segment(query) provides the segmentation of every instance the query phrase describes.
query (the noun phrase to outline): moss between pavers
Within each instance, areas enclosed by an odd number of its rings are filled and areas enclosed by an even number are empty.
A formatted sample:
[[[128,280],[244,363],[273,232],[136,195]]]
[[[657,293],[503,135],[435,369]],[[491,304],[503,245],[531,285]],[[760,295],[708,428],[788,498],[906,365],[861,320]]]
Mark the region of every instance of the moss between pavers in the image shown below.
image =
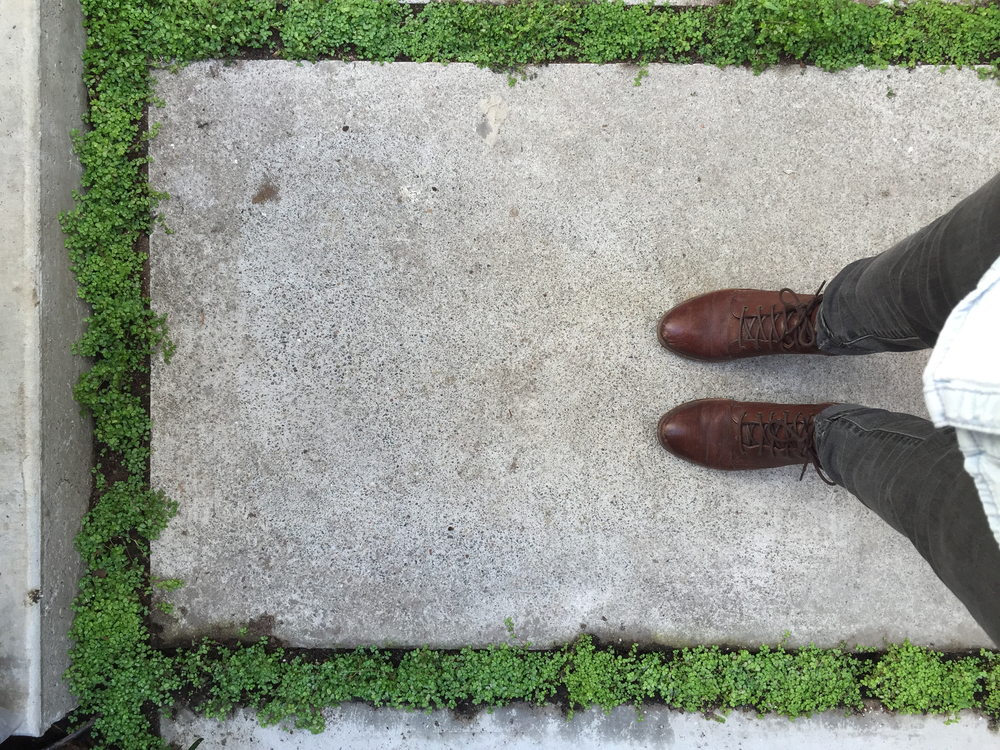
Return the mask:
[[[836,0],[741,0],[713,7],[677,9],[602,3],[558,4],[542,0],[502,6],[449,3],[414,7],[372,0],[299,0],[280,5],[268,0],[82,0],[88,37],[84,58],[90,101],[87,133],[74,135],[84,172],[75,210],[60,217],[81,297],[94,308],[76,352],[94,361],[75,387],[75,398],[94,415],[102,462],[95,470],[97,501],[75,543],[89,566],[74,607],[72,666],[66,675],[85,715],[96,715],[95,731],[101,745],[132,749],[161,747],[146,717],[185,695],[207,715],[222,716],[238,703],[258,707],[262,721],[294,720],[301,728],[322,729],[321,708],[349,700],[416,708],[561,700],[568,708],[657,701],[689,711],[748,706],[793,717],[835,707],[858,708],[866,695],[899,712],[929,711],[949,714],[974,706],[1000,716],[1000,658],[995,652],[952,658],[905,643],[878,654],[816,649],[725,652],[713,646],[645,654],[599,650],[586,635],[554,652],[506,646],[454,653],[419,649],[402,653],[363,649],[317,661],[268,648],[266,642],[233,648],[207,643],[173,654],[154,649],[146,623],[151,586],[175,587],[178,581],[150,582],[147,570],[148,542],[164,529],[177,506],[148,484],[150,422],[141,385],[151,356],[171,353],[165,319],[153,313],[140,285],[144,254],[135,250],[151,229],[156,203],[167,196],[151,191],[145,175],[143,113],[154,100],[150,66],[267,53],[293,60],[344,59],[468,62],[514,73],[524,65],[552,62],[636,62],[638,84],[648,63],[659,61],[764,67],[791,60],[835,70],[852,66],[978,65],[981,77],[1000,77],[1000,7],[919,2],[904,8]]]

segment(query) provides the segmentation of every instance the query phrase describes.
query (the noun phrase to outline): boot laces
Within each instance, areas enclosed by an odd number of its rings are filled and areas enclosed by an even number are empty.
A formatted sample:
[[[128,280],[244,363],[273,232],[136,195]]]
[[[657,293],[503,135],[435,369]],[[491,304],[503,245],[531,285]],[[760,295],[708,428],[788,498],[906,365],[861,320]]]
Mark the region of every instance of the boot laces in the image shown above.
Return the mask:
[[[755,419],[748,419],[749,412],[744,412],[740,420],[740,451],[745,454],[753,452],[759,455],[770,455],[804,462],[800,476],[800,482],[811,462],[817,474],[826,483],[832,485],[837,484],[823,474],[815,443],[815,414],[796,413],[794,417],[790,418],[790,411],[785,410],[780,417],[774,412],[770,412],[765,420],[763,412],[758,412]]]
[[[744,306],[740,315],[738,343],[742,351],[747,349],[746,343],[752,343],[757,352],[763,348],[774,349],[779,346],[787,352],[797,352],[814,348],[816,341],[816,333],[812,318],[813,313],[822,301],[823,282],[812,299],[805,303],[801,302],[799,296],[788,287],[779,291],[779,304],[772,305],[768,312],[762,305],[758,305],[756,314],[747,314],[750,307]]]

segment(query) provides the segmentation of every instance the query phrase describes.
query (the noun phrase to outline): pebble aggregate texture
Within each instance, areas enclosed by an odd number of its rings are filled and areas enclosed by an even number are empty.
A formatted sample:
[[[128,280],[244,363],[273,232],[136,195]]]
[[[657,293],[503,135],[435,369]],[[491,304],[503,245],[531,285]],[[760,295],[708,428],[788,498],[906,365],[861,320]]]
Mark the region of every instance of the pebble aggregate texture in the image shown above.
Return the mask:
[[[794,403],[842,401],[926,415],[920,386],[926,353],[848,358],[772,357],[720,365],[683,361],[660,348],[654,328],[662,311],[697,293],[730,286],[813,291],[851,260],[878,253],[950,208],[1000,168],[1000,87],[979,81],[973,71],[904,70],[827,72],[787,65],[756,76],[744,69],[654,65],[639,88],[634,65],[559,65],[526,69],[527,79],[510,88],[506,76],[468,65],[256,62],[195,64],[156,76],[165,107],[149,113],[163,128],[151,145],[150,183],[172,197],[160,206],[172,235],[158,228],[150,239],[153,308],[168,315],[177,354],[152,369],[152,483],[179,502],[179,514],[152,549],[151,575],[184,578],[185,587],[159,596],[175,605],[173,615],[158,615],[168,645],[204,635],[231,636],[241,626],[301,647],[486,645],[507,639],[503,618],[512,617],[519,639],[547,648],[585,630],[613,643],[758,645],[763,642],[829,646],[911,641],[945,650],[994,645],[907,542],[845,491],[795,469],[733,474],[708,471],[667,456],[654,437],[658,416],[683,400],[720,396]]]

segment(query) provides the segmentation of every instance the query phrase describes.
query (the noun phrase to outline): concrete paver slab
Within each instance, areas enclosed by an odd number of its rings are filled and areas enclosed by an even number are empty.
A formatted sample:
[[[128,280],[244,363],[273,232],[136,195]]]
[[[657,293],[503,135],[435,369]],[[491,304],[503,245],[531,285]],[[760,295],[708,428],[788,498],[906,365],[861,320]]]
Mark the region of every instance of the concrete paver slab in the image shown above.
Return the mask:
[[[565,641],[585,629],[611,641],[748,644],[775,643],[789,630],[789,643],[882,645],[885,638],[954,649],[991,643],[906,542],[847,493],[794,470],[729,475],[671,459],[654,441],[658,415],[680,402],[709,395],[797,402],[836,400],[923,414],[920,377],[925,353],[854,358],[771,358],[719,366],[681,360],[660,349],[653,330],[661,311],[696,293],[732,285],[812,291],[851,260],[878,252],[940,214],[995,173],[1000,149],[1000,90],[967,71],[823,71],[785,67],[754,77],[748,70],[656,65],[637,89],[634,66],[555,66],[530,70],[529,80],[510,88],[505,77],[467,65],[247,62],[228,67],[209,62],[159,76],[162,130],[152,145],[151,183],[173,196],[161,207],[173,235],[157,231],[150,242],[153,307],[168,314],[178,349],[170,365],[156,364],[152,376],[153,482],[180,502],[180,514],[153,549],[152,574],[185,578],[186,586],[165,596],[177,609],[162,621],[167,643],[246,625],[298,646],[345,647],[368,643],[452,647],[502,641],[506,616],[539,647]]]
[[[733,712],[721,723],[696,714],[686,714],[659,707],[644,707],[644,721],[638,722],[633,708],[621,707],[606,715],[598,709],[579,712],[569,721],[554,707],[511,706],[465,718],[448,711],[416,712],[348,705],[324,712],[328,729],[320,736],[275,727],[261,728],[252,713],[241,711],[224,723],[198,717],[186,711],[163,723],[163,738],[177,747],[188,748],[198,737],[205,738],[200,750],[217,750],[234,747],[267,750],[304,750],[342,748],[383,750],[435,748],[464,748],[468,750],[574,750],[599,747],[603,750],[694,750],[701,747],[716,750],[936,750],[980,750],[1000,744],[983,716],[963,711],[958,723],[946,724],[943,717],[888,714],[878,709],[856,717],[833,711],[791,721],[784,717]]]

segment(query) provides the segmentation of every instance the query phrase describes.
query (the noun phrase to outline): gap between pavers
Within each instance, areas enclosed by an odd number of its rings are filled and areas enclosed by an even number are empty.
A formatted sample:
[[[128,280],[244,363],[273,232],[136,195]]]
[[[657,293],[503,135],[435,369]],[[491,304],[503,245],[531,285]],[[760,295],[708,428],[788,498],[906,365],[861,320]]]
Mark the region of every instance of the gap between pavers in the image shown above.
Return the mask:
[[[152,370],[152,482],[180,503],[179,515],[152,548],[152,575],[185,578],[186,587],[162,596],[176,607],[173,616],[157,615],[165,644],[234,635],[241,626],[301,647],[484,645],[505,640],[504,618],[512,617],[519,637],[544,648],[586,630],[611,643],[758,645],[762,642],[829,646],[912,641],[944,649],[990,646],[988,638],[909,545],[845,491],[795,469],[735,474],[710,472],[669,457],[655,442],[659,414],[682,401],[711,395],[792,402],[847,401],[924,415],[920,375],[927,353],[850,358],[769,358],[719,365],[682,361],[659,348],[654,325],[663,310],[698,292],[735,285],[811,292],[851,260],[878,252],[942,213],[997,171],[1000,88],[966,71],[823,71],[784,66],[757,76],[743,69],[656,65],[638,88],[633,65],[570,65],[528,69],[528,80],[509,88],[506,77],[468,65],[250,62],[209,62],[158,74],[162,129],[151,145],[150,183],[173,196],[161,206],[168,228],[151,236],[152,306],[168,316],[177,354]]]

